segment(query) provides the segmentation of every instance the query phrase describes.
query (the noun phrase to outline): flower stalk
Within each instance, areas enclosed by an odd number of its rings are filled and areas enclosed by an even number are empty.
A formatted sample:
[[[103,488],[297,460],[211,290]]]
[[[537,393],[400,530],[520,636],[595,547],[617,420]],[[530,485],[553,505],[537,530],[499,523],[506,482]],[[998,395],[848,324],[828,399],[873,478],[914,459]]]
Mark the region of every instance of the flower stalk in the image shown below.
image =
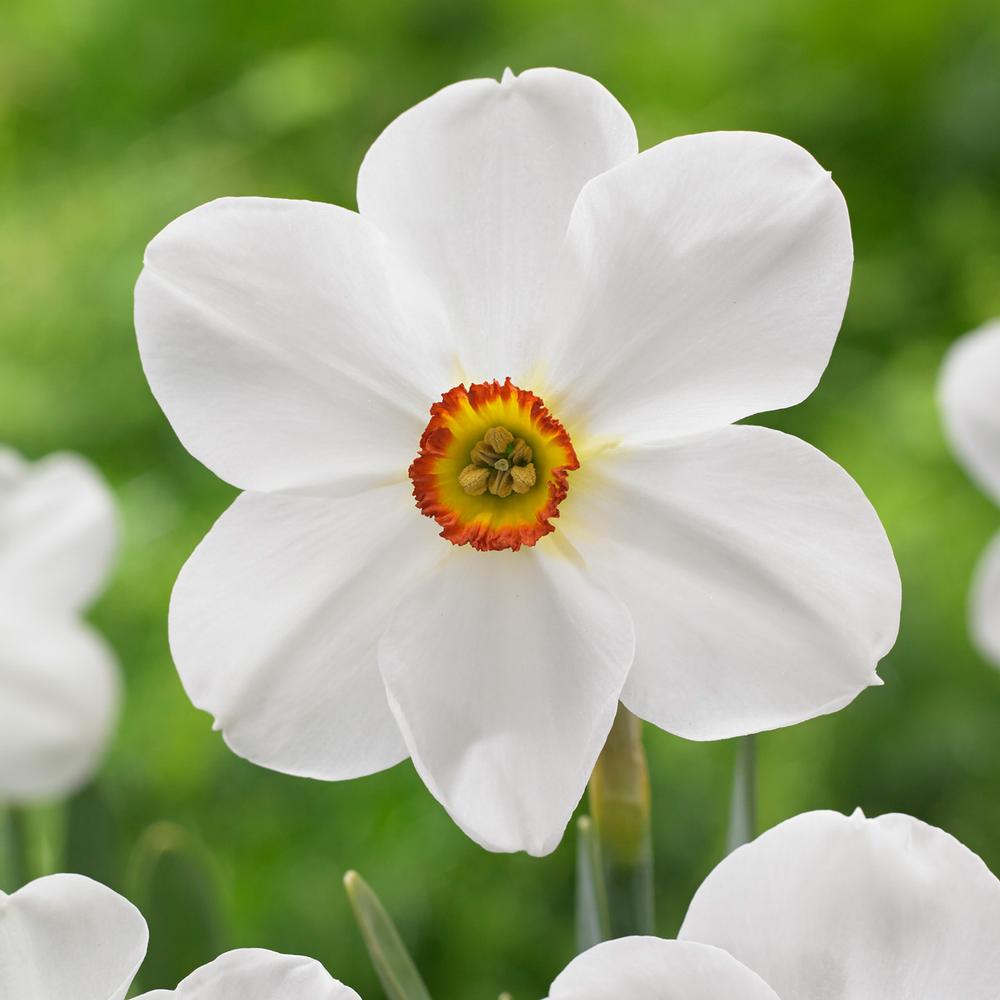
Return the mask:
[[[652,934],[654,925],[653,860],[650,814],[651,800],[648,770],[642,739],[642,722],[620,704],[615,721],[591,777],[589,789],[590,810],[600,856],[607,907],[609,937]]]
[[[756,736],[749,735],[739,738],[737,745],[730,809],[730,818],[726,844],[727,854],[754,839],[756,832]]]
[[[12,893],[32,879],[32,867],[29,848],[30,840],[28,828],[28,817],[25,810],[15,807],[9,807],[5,812],[0,809],[0,879],[0,888]]]

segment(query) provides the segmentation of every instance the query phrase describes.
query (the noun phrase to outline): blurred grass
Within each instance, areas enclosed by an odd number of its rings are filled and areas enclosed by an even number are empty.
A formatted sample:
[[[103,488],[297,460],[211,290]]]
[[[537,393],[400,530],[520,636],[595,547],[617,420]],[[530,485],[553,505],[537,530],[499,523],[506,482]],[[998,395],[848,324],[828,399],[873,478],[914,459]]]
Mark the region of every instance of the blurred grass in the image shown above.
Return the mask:
[[[1000,677],[971,651],[965,629],[966,590],[974,563],[1000,518],[951,461],[940,434],[933,397],[936,368],[950,340],[1000,310],[1000,25],[994,0],[797,3],[789,0],[562,2],[555,0],[371,0],[367,4],[181,0],[169,5],[108,0],[4,0],[0,63],[0,438],[34,457],[59,448],[79,449],[98,462],[118,490],[127,526],[124,556],[113,586],[94,614],[120,653],[128,679],[128,706],[101,783],[128,845],[156,820],[176,821],[201,838],[217,859],[231,946],[262,946],[314,955],[370,1000],[381,996],[339,885],[344,870],[358,867],[375,883],[437,997],[539,996],[573,948],[573,838],[547,859],[490,856],[465,839],[428,795],[408,764],[364,781],[329,786],[265,772],[232,756],[182,694],[165,644],[165,609],[176,570],[234,493],[183,452],[147,390],[134,346],[130,299],[145,242],[178,213],[223,194],[307,197],[354,206],[353,183],[364,149],[394,115],[453,80],[548,63],[599,77],[634,114],[644,146],[678,133],[724,128],[766,130],[796,139],[832,170],[851,206],[857,257],[853,293],[842,335],[819,391],[802,406],[766,420],[810,440],[850,469],[879,509],[895,547],[904,580],[904,619],[899,643],[880,671],[886,682],[837,715],[760,738],[761,824],[815,807],[911,812],[952,832],[1000,869]],[[697,745],[650,731],[660,932],[674,933],[691,892],[723,851],[733,745]]]

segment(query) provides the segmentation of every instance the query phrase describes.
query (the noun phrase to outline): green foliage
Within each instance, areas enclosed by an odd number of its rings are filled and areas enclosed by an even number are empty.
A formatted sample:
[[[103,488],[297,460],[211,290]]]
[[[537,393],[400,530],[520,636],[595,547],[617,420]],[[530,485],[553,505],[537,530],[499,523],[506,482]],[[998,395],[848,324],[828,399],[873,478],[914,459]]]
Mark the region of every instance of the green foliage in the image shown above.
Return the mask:
[[[857,258],[851,304],[828,373],[807,403],[765,420],[815,443],[852,472],[882,514],[900,562],[905,594],[901,639],[880,670],[885,682],[840,713],[758,739],[761,827],[813,807],[909,812],[949,829],[1000,870],[1000,675],[975,656],[965,635],[966,593],[975,559],[1000,524],[1000,515],[956,467],[941,438],[933,397],[936,368],[953,338],[1000,311],[1000,129],[1000,26],[994,0],[888,0],[882,4],[780,0],[378,0],[350,3],[179,0],[171,5],[102,0],[5,0],[0,55],[0,437],[33,457],[61,448],[80,449],[99,464],[117,489],[127,526],[121,569],[93,616],[119,652],[127,677],[127,712],[101,781],[118,822],[122,855],[154,821],[171,820],[192,831],[217,860],[231,941],[315,956],[370,1000],[380,991],[336,883],[353,866],[372,876],[436,996],[540,996],[574,951],[572,835],[549,859],[492,856],[470,843],[434,802],[408,764],[363,781],[329,785],[269,773],[234,757],[183,694],[167,650],[165,619],[170,587],[184,559],[234,494],[182,450],[147,390],[134,345],[130,298],[146,241],[180,212],[223,194],[262,194],[354,203],[353,179],[367,145],[398,111],[453,80],[549,63],[601,78],[635,116],[644,146],[683,132],[731,128],[779,132],[805,145],[835,175],[851,207]],[[693,889],[724,851],[733,747],[685,742],[647,727],[655,838],[658,931],[673,934]]]

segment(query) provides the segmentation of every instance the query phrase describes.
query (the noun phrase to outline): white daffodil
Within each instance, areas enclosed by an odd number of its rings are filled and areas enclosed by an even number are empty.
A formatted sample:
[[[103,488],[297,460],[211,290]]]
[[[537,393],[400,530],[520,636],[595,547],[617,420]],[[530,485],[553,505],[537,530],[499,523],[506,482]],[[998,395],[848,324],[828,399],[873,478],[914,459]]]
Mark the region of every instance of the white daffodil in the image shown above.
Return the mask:
[[[1000,319],[994,321],[959,339],[949,350],[943,366],[939,387],[939,397],[945,428],[956,455],[985,492],[1000,505]],[[988,547],[978,566],[973,584],[970,614],[972,635],[983,654],[1000,668],[1000,533]]]
[[[325,204],[250,198],[218,200],[172,222],[149,246],[136,292],[136,323],[143,364],[154,393],[185,446],[216,473],[244,491],[190,558],[174,589],[170,617],[171,648],[189,697],[211,713],[236,753],[279,771],[325,779],[354,778],[411,758],[426,784],[464,830],[488,848],[546,853],[557,844],[609,731],[619,699],[641,718],[690,739],[715,739],[787,725],[843,707],[869,684],[898,630],[899,578],[882,526],[862,492],[841,468],[795,437],[733,422],[758,411],[791,405],[811,393],[828,361],[849,292],[852,251],[847,209],[829,174],[796,144],[767,134],[717,133],[676,138],[638,154],[634,125],[618,102],[595,81],[570,72],[542,69],[450,86],[397,118],[375,142],[360,168],[357,213]]]
[[[6,1000],[123,1000],[145,955],[149,935],[143,917],[131,903],[99,883],[78,875],[52,875],[30,883],[9,896],[0,891],[0,996]]]
[[[181,982],[175,990],[156,990],[142,995],[135,1000],[360,1000],[357,993],[331,977],[320,963],[306,957],[286,955],[259,949],[241,949],[227,953],[193,973]]]
[[[54,875],[36,880],[9,896],[0,891],[0,996],[5,1000],[123,1000],[145,956],[149,933],[142,915],[131,903],[101,884],[77,875]],[[190,975],[174,990],[157,990],[141,995],[144,1000],[359,1000],[356,993],[330,977],[320,964],[311,959],[254,949],[231,951]]]
[[[708,877],[694,896],[679,937],[722,948],[765,980],[783,1000],[996,1000],[1000,993],[1000,883],[979,858],[950,835],[905,815],[888,815],[869,820],[858,812],[850,818],[834,812],[810,812],[787,821],[727,857]]]
[[[78,456],[60,453],[31,464],[9,449],[0,449],[0,804],[24,804],[68,794],[93,775],[116,720],[119,697],[119,675],[114,655],[102,637],[79,616],[104,584],[117,543],[117,518],[108,487],[92,467]]]
[[[756,974],[721,949],[696,943],[665,940],[651,937],[626,937],[600,944],[577,957],[553,983],[550,989],[549,1000],[724,1000],[779,1000],[772,989]]]

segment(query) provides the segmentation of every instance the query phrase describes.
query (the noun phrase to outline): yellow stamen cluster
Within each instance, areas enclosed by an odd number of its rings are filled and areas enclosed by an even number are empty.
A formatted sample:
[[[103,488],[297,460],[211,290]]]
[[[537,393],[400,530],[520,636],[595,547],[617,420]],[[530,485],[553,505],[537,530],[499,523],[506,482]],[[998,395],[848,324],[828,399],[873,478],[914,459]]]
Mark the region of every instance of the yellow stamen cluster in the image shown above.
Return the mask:
[[[531,448],[520,438],[515,439],[509,430],[500,425],[489,429],[481,440],[475,444],[470,454],[471,464],[465,466],[457,478],[463,491],[470,496],[479,496],[486,492],[499,497],[507,497],[512,493],[525,494],[536,484],[536,472]]]

